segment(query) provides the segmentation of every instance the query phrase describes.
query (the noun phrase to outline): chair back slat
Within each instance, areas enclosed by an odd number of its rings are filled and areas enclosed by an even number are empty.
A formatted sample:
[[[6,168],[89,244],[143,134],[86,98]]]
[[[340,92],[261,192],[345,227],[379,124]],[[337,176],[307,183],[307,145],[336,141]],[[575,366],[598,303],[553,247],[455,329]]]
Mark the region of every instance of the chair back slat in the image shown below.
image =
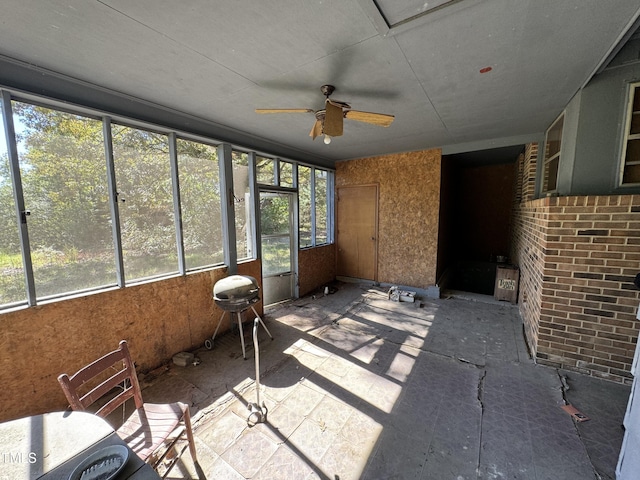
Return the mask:
[[[96,411],[96,415],[98,415],[102,417],[106,417],[117,408],[130,399],[134,397],[134,390],[132,387],[128,387],[122,391],[122,392],[115,396],[99,409]]]
[[[189,407],[181,403],[161,404],[143,404],[141,391],[133,361],[126,341],[122,339],[118,349],[105,355],[84,367],[71,376],[64,374],[59,375],[58,380],[73,410],[86,411],[92,404],[101,405],[98,409],[94,406],[91,410],[101,417],[107,417],[127,401],[133,398],[135,402],[135,409],[125,421],[124,417],[127,409],[123,412],[123,421],[116,431],[118,435],[136,454],[139,458],[153,466],[156,470],[162,465],[164,479],[180,457],[181,452],[165,466],[168,453],[174,451],[174,444],[179,441],[185,432],[193,461],[197,464],[197,456],[191,423]]]
[[[85,384],[104,372],[110,370],[114,365],[119,364],[117,369],[122,369],[124,364],[124,355],[122,350],[118,349],[107,354],[83,367],[70,377],[70,383],[73,388],[77,389],[81,387]]]
[[[90,390],[81,397],[81,402],[85,408],[90,406],[112,390],[117,389],[123,390],[128,387],[124,382],[130,379],[130,373],[126,370],[122,370],[111,376],[95,387]]]
[[[86,411],[90,406],[116,388],[127,393],[126,394],[118,393],[98,410],[98,414],[104,417],[130,398],[134,398],[137,408],[141,408],[143,404],[134,364],[131,358],[126,341],[121,341],[117,350],[108,353],[77,371],[72,377],[62,373],[58,378],[72,409]],[[101,382],[96,386],[90,387],[85,393],[81,393],[80,389],[90,382]],[[127,379],[129,384],[124,383]]]

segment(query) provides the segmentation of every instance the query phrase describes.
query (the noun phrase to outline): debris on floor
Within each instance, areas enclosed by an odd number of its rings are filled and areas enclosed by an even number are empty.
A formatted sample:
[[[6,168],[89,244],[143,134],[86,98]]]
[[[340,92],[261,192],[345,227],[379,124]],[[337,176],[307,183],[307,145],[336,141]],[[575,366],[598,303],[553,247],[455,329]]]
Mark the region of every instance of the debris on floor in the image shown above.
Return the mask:
[[[388,298],[393,301],[400,302],[409,302],[414,303],[415,301],[416,292],[410,291],[402,290],[397,286],[391,286],[388,292]]]
[[[182,367],[186,367],[189,363],[190,364],[194,363],[194,354],[187,352],[181,352],[174,355],[172,359],[174,364]]]
[[[570,404],[568,404],[561,407],[561,408],[569,414],[578,422],[584,422],[590,420],[590,418],[581,412],[573,406]]]

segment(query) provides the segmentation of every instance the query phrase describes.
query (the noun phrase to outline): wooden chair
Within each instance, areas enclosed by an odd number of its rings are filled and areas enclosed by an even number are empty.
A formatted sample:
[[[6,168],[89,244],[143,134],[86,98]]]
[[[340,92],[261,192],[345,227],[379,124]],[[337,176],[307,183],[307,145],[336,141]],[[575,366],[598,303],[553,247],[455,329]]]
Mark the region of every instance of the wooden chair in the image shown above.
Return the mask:
[[[168,442],[168,438],[179,428],[185,430],[192,459],[197,464],[195,444],[192,431],[189,406],[180,402],[169,404],[155,404],[143,403],[140,387],[126,341],[122,339],[118,349],[107,354],[81,369],[73,375],[61,374],[58,380],[73,410],[85,411],[98,400],[107,398],[107,402],[94,412],[104,418],[132,397],[135,402],[135,410],[116,432],[141,459],[151,464],[156,471],[171,449],[185,432],[181,431]],[[166,476],[179,457],[178,454],[163,474]],[[152,455],[164,444],[166,448],[160,456]],[[97,386],[93,383],[81,388],[93,379],[97,379]]]

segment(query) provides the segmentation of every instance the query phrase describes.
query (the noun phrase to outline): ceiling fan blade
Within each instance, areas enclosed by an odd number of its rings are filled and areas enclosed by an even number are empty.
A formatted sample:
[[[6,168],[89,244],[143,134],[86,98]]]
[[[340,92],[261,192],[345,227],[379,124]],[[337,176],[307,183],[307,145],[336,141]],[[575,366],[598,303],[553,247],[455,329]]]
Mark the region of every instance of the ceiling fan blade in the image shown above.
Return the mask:
[[[312,138],[312,140],[316,140],[314,139],[322,134],[322,123],[320,120],[316,120],[316,121],[309,134]]]
[[[351,110],[345,111],[344,117],[348,119],[362,122],[376,125],[380,126],[387,127],[392,123],[395,118],[393,115],[384,114]]]
[[[325,110],[326,110],[323,128],[323,133],[331,137],[341,136],[343,133],[343,111],[341,107],[335,105],[328,100],[325,104]]]
[[[315,111],[311,109],[255,109],[255,112],[261,114],[284,113],[312,113]]]

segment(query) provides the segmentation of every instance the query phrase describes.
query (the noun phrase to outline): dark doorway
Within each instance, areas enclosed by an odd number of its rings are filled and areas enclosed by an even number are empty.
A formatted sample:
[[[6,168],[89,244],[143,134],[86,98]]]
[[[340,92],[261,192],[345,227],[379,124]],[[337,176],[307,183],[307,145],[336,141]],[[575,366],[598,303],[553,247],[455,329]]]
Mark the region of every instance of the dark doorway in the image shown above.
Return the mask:
[[[516,161],[525,147],[518,146],[452,155],[442,157],[441,197],[438,260],[438,283],[441,289],[458,290],[488,295],[493,295],[497,265],[509,262],[511,217],[516,176]]]

